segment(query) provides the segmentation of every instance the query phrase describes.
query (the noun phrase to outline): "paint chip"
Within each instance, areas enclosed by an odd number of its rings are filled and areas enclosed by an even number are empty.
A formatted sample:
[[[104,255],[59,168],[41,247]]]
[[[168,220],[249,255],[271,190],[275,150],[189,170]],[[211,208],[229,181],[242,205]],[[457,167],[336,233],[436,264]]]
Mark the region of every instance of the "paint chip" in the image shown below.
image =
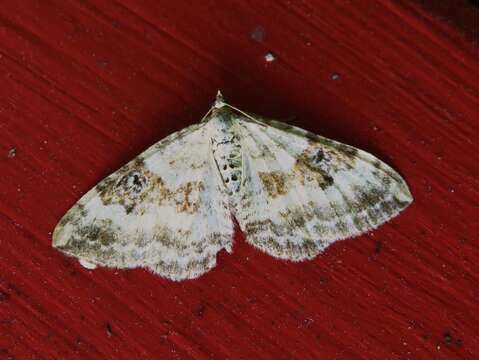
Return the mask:
[[[268,53],[264,56],[266,62],[272,62],[276,60],[276,57],[270,52]]]
[[[106,323],[105,328],[107,336],[110,337],[113,335],[112,327],[110,323]]]

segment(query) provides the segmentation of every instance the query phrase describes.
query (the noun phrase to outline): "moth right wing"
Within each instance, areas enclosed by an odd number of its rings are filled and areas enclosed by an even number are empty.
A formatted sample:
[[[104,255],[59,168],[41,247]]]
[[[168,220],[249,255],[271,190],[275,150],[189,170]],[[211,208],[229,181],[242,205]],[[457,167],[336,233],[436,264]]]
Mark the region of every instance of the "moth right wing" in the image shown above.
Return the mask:
[[[67,254],[78,258],[81,263],[121,268],[143,267],[172,280],[179,280],[198,277],[216,265],[216,253],[223,248],[231,252],[233,233],[233,225],[224,190],[210,149],[209,123],[202,123],[191,126],[169,136],[151,147],[120,169],[103,180],[81,198],[78,202],[60,221],[53,234],[53,246]]]
[[[405,181],[393,169],[370,154],[355,148],[308,132],[278,121],[261,121],[256,118],[241,117],[237,122],[243,154],[243,176],[236,216],[248,242],[275,257],[297,261],[314,257],[333,242],[367,232],[394,217],[413,200]]]

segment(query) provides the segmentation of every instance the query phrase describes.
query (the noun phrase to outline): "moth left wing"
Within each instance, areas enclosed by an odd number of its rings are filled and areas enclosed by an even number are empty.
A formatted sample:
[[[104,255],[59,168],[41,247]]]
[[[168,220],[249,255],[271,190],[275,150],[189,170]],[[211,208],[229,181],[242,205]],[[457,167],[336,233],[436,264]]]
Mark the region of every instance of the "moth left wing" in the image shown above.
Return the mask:
[[[201,123],[189,127],[171,135],[157,143],[126,165],[106,178],[82,197],[74,207],[61,219],[53,234],[53,246],[66,253],[76,257],[85,265],[98,265],[121,268],[143,267],[172,280],[196,278],[216,265],[216,253],[223,248],[231,252],[233,232],[233,225],[224,191],[210,150],[209,123]]]
[[[391,168],[370,154],[350,146],[339,143],[278,121],[260,120],[256,117],[240,117],[237,122],[243,155],[243,175],[236,216],[248,242],[275,257],[297,261],[314,257],[334,241],[358,235],[373,229],[395,216],[413,200],[405,181]]]

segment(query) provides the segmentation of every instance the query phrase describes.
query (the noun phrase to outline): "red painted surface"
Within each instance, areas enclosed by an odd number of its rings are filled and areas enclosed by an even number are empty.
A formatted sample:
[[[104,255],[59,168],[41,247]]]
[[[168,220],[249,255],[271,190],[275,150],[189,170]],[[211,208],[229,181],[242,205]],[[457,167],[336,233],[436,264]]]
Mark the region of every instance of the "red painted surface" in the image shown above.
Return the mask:
[[[450,6],[435,6],[433,1],[380,0],[344,1],[117,1],[5,1],[0,10],[0,359],[173,359],[177,358],[312,359],[426,359],[477,358],[479,351],[478,263],[479,167],[479,68],[476,23],[468,26],[461,19],[479,19],[477,11],[462,1],[444,1]],[[232,256],[221,252],[216,268],[198,280],[174,283],[140,270],[118,271],[103,269],[88,271],[50,247],[52,229],[61,216],[90,187],[163,136],[201,119],[220,87],[234,105],[268,116],[275,116],[318,133],[368,150],[396,168],[409,183],[416,201],[401,216],[368,235],[335,244],[313,261],[296,264],[275,260],[252,248],[238,234]],[[276,55],[276,62],[266,63],[263,56],[270,51]]]

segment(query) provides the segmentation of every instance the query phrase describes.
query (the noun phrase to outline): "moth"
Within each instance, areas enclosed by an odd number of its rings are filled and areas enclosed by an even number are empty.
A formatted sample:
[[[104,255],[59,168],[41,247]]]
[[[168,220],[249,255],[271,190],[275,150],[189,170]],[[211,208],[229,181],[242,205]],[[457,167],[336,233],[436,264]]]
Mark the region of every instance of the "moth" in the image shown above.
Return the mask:
[[[170,135],[152,146],[91,189],[62,217],[53,234],[53,247],[79,259],[82,265],[91,268],[102,266],[121,268],[142,267],[171,280],[195,279],[215,266],[217,253],[221,250],[232,252],[235,217],[248,243],[274,257],[294,261],[312,259],[336,241],[362,234],[375,228],[394,217],[414,200],[406,183],[396,171],[369,153],[282,122],[247,113],[228,104],[219,91],[216,100],[202,121]]]

